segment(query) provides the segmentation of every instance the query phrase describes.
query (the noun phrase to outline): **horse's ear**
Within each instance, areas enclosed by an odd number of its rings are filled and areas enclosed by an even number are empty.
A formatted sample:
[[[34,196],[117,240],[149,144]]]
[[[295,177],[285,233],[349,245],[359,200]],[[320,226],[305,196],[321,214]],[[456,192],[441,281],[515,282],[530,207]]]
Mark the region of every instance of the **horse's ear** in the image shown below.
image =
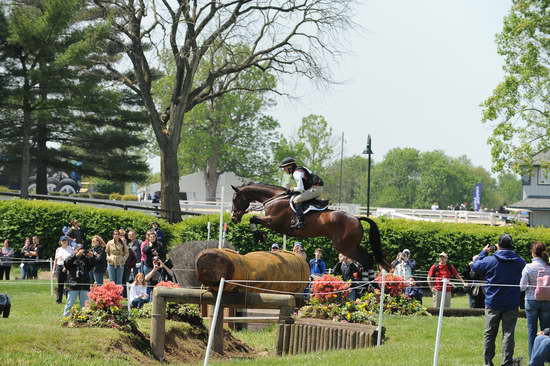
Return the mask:
[[[240,191],[239,190],[238,187],[236,187],[232,185],[231,184],[232,189],[236,192]]]

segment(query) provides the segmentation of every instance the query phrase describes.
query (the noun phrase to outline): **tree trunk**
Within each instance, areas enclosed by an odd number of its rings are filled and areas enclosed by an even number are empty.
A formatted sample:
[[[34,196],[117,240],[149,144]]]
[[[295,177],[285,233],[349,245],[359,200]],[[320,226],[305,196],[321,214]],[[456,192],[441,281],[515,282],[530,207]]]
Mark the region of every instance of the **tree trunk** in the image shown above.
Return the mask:
[[[171,223],[181,222],[181,212],[179,202],[179,169],[177,159],[177,144],[175,144],[172,138],[166,138],[166,143],[160,144],[159,143],[161,159],[161,207],[162,211],[161,216]]]
[[[36,168],[36,194],[48,194],[47,185],[48,181],[47,176],[47,161],[46,157],[47,149],[46,142],[47,144],[47,129],[43,126],[38,127],[37,140]]]
[[[207,160],[206,168],[204,174],[205,185],[206,195],[206,201],[216,201],[216,195],[217,187],[220,175],[217,170],[218,161],[218,157],[214,154],[210,157]]]
[[[30,132],[32,120],[30,103],[27,98],[23,103],[23,108],[22,143],[22,160],[21,164],[20,187],[20,193],[22,198],[28,198],[28,192],[30,169]]]

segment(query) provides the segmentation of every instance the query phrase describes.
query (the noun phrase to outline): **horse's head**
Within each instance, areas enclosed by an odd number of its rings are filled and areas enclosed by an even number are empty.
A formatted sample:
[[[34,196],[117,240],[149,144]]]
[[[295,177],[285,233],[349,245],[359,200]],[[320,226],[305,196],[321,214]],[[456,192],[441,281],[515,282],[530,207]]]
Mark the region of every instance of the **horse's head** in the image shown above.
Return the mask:
[[[245,193],[238,187],[231,186],[235,192],[233,196],[232,203],[233,207],[232,208],[232,221],[235,223],[239,223],[249,206],[250,202],[245,196]]]

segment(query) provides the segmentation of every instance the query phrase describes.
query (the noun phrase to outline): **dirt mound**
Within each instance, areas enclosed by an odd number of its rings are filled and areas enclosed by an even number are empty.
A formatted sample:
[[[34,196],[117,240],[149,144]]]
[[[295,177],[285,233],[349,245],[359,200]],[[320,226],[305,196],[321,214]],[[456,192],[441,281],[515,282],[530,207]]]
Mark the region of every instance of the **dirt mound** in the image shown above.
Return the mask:
[[[168,363],[187,363],[199,361],[203,359],[205,354],[208,338],[208,332],[204,329],[187,327],[183,326],[172,326],[167,330],[165,344],[165,361]],[[146,365],[158,364],[155,360],[151,351],[148,337],[140,333],[134,334],[125,334],[120,336],[117,340],[113,341],[108,350],[108,354],[114,354],[129,361]],[[229,331],[224,330],[224,355],[222,356],[213,352],[211,356],[217,358],[253,358],[259,355],[254,349],[233,336]]]

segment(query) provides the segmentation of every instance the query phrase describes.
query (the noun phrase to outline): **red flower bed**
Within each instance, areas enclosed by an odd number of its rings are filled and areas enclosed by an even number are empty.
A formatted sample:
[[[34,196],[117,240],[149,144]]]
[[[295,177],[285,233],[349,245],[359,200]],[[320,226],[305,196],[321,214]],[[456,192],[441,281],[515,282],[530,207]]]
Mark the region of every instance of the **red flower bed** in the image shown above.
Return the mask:
[[[176,283],[169,281],[161,281],[163,282],[159,282],[155,287],[160,287],[177,288],[181,288],[181,286]]]
[[[92,286],[89,295],[90,302],[98,309],[102,309],[105,310],[111,307],[121,307],[123,286],[117,285],[113,282],[107,282],[103,285],[99,286],[96,285]]]
[[[341,301],[345,299],[349,293],[350,282],[345,282],[339,277],[327,274],[325,274],[322,276],[317,278],[313,281],[311,286],[314,298],[318,299],[322,302],[337,302]],[[332,283],[322,283],[325,281],[329,281]]]
[[[403,278],[390,273],[385,275],[385,294],[388,294],[392,296],[397,296],[401,295],[406,287],[406,284]],[[382,281],[382,277],[380,274],[374,279],[379,285],[381,288]]]

